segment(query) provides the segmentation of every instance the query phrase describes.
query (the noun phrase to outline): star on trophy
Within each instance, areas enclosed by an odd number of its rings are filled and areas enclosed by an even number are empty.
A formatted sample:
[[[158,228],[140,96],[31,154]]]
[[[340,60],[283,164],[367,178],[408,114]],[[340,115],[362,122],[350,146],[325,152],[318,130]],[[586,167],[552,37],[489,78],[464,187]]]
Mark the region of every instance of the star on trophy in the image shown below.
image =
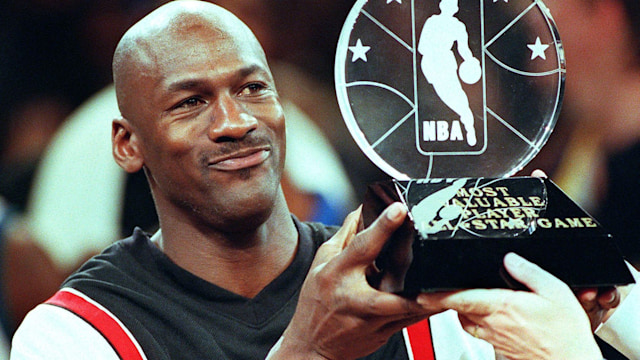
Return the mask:
[[[539,0],[358,0],[347,17],[338,43],[335,71],[337,97],[346,125],[355,141],[368,158],[392,178],[388,181],[371,184],[365,197],[363,220],[367,226],[391,202],[402,201],[409,210],[407,222],[392,236],[375,264],[386,276],[376,285],[385,290],[411,295],[418,292],[483,287],[521,287],[502,268],[502,259],[507,252],[516,252],[548,270],[573,287],[595,287],[625,284],[634,282],[613,239],[595,220],[572,201],[551,180],[531,177],[510,177],[525,166],[540,150],[552,132],[561,107],[565,74],[564,54],[554,22],[546,6]]]

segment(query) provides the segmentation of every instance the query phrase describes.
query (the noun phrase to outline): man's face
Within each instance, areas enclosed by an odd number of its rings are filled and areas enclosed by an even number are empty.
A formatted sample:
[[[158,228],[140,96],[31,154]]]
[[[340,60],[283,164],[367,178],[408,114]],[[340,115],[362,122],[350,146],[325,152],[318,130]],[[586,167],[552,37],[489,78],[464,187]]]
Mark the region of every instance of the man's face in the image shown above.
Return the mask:
[[[284,116],[268,66],[257,42],[250,38],[220,32],[208,26],[199,25],[189,28],[187,32],[163,35],[150,46],[149,65],[145,66],[135,94],[139,102],[135,111],[135,128],[138,133],[145,166],[159,211],[165,206],[183,213],[193,215],[215,226],[234,227],[258,216],[257,221],[264,221],[272,209],[278,190],[284,159],[285,135]]]

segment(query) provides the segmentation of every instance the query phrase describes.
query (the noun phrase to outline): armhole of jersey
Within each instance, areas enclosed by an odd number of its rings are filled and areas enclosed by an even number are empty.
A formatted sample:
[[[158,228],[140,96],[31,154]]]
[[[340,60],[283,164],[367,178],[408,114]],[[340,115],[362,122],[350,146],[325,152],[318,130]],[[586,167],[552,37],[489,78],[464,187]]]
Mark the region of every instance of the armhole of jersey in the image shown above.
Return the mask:
[[[435,354],[432,340],[429,320],[427,319],[410,326],[402,330],[409,359],[410,360],[435,360]]]
[[[60,290],[44,303],[63,308],[75,314],[97,330],[111,346],[118,355],[120,359],[143,360],[147,359],[143,352],[141,347],[131,333],[117,317],[101,305],[79,291],[71,288],[65,288]]]
[[[339,227],[335,226],[326,226],[320,223],[316,222],[303,222],[310,228],[311,232],[311,237],[316,247],[319,247],[323,243],[327,241],[338,231]]]

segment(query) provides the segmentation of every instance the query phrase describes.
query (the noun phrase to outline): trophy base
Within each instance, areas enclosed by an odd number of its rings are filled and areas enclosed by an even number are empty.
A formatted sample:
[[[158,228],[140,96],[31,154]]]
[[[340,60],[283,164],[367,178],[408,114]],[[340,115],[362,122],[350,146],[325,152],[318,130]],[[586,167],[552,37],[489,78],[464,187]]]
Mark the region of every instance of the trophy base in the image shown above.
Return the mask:
[[[628,284],[634,281],[614,240],[594,219],[572,201],[551,180],[528,177],[511,178],[441,179],[399,181],[395,180],[373,184],[369,187],[363,207],[363,225],[368,226],[387,205],[395,201],[406,203],[409,212],[405,224],[392,236],[376,261],[376,265],[381,271],[379,279],[370,279],[373,285],[383,290],[411,296],[418,293],[473,288],[505,288],[524,289],[525,287],[508,275],[503,265],[503,258],[509,252],[514,252],[537,264],[574,288],[603,287]]]

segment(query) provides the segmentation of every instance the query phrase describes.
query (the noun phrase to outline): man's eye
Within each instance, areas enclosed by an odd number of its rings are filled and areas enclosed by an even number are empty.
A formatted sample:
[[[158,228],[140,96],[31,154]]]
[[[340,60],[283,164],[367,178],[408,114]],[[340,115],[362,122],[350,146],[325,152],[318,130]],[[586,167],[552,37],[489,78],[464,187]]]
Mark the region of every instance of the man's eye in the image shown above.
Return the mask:
[[[242,96],[246,96],[258,94],[266,88],[267,87],[262,84],[258,83],[252,83],[243,88],[239,95]]]
[[[175,107],[176,109],[181,108],[186,108],[193,107],[199,105],[203,102],[202,100],[198,98],[193,97],[185,100],[180,103]]]

